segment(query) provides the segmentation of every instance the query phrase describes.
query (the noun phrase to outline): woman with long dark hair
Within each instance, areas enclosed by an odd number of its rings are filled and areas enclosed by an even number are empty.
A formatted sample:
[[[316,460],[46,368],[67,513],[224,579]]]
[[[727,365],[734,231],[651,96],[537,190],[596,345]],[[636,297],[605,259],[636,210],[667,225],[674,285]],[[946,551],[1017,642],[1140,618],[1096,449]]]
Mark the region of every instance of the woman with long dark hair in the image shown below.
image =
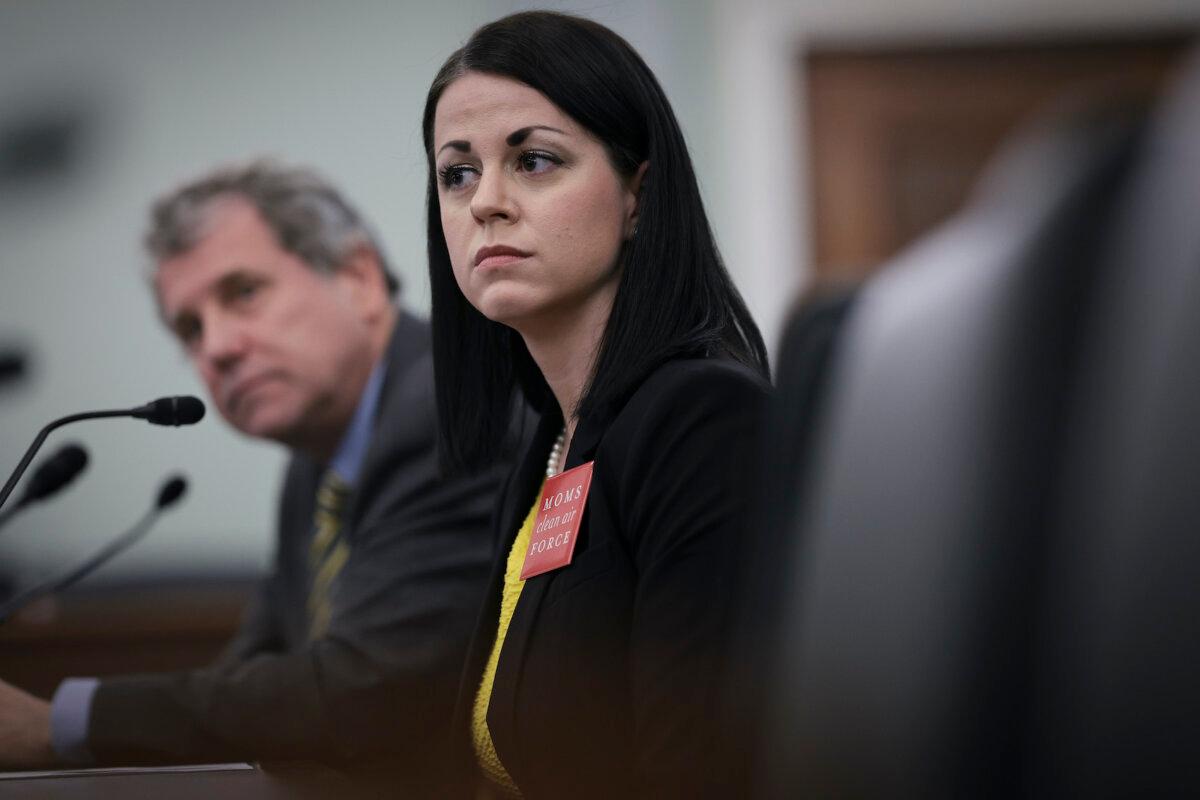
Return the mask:
[[[515,404],[526,402],[541,416],[537,431],[507,485],[496,520],[499,557],[465,673],[457,728],[494,795],[531,797],[702,796],[718,784],[716,718],[753,451],[768,384],[766,354],[760,334],[720,261],[678,122],[652,72],[625,40],[597,23],[548,11],[512,15],[479,29],[440,69],[428,94],[422,129],[429,158],[428,240],[437,389],[443,453],[449,468],[474,469],[493,462],[504,446]]]

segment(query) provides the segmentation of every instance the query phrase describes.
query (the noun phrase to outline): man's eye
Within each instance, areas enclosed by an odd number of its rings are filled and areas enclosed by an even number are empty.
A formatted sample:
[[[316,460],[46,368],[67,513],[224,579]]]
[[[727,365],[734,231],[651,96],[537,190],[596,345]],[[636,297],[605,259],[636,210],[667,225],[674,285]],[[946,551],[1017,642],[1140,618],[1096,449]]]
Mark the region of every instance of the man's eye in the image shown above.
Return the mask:
[[[464,188],[474,183],[478,177],[478,173],[474,168],[464,165],[452,165],[439,170],[440,183],[447,189],[454,190]]]
[[[179,341],[188,349],[192,348],[199,340],[201,332],[201,327],[198,320],[190,319],[178,321],[175,326],[175,334]]]
[[[252,281],[242,281],[230,286],[227,296],[230,300],[237,302],[245,302],[254,298],[258,293],[261,287],[260,283]]]
[[[561,159],[554,155],[543,151],[526,151],[518,157],[518,166],[521,171],[532,174],[541,174],[552,170],[563,163]]]

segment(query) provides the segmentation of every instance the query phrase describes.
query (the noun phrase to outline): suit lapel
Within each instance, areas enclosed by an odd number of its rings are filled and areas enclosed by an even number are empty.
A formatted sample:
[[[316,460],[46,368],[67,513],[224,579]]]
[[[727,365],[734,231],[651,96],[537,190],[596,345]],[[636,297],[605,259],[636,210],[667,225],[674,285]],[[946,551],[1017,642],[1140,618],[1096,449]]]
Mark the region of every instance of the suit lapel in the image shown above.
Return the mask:
[[[296,454],[289,469],[282,505],[281,540],[277,553],[279,574],[289,587],[286,591],[288,597],[307,597],[309,572],[307,559],[308,543],[312,534],[315,508],[315,496],[322,468],[304,455]],[[302,647],[307,641],[308,623],[306,605],[302,603],[282,603],[285,634],[289,649]]]
[[[512,767],[522,760],[517,743],[515,710],[519,678],[524,672],[524,662],[540,610],[548,588],[558,571],[552,571],[529,579],[525,582],[507,632],[494,684],[487,721],[501,762]],[[539,487],[551,445],[561,426],[558,415],[554,414],[544,418],[523,467],[527,472],[523,486]],[[605,425],[589,425],[582,419],[564,463],[567,470],[592,459],[605,430]],[[507,543],[502,552],[506,558],[517,530],[534,501],[533,490],[523,492],[523,498],[506,516]],[[498,590],[494,601],[487,608],[499,608]],[[503,583],[503,562],[498,580]],[[494,637],[494,622],[493,636],[489,641],[488,653]]]
[[[422,357],[430,352],[430,333],[427,325],[405,311],[399,310],[387,347],[382,357],[385,372],[372,426],[371,439],[360,470],[361,482],[353,490],[345,516],[345,529],[351,536],[358,528],[359,515],[365,506],[361,499],[370,496],[376,485],[390,481],[394,477],[389,470],[380,468],[381,463],[387,460],[394,449],[395,432],[408,418],[408,409],[394,407],[400,393],[398,389],[410,368]]]
[[[471,714],[483,671],[495,641],[507,558],[519,528],[533,501],[545,470],[546,455],[553,440],[561,426],[556,413],[544,415],[520,463],[506,484],[497,516],[493,521],[495,554],[482,614],[469,647],[457,704],[455,729],[469,736]],[[498,676],[493,692],[493,703],[489,712],[489,728],[496,729],[492,719],[499,680]]]

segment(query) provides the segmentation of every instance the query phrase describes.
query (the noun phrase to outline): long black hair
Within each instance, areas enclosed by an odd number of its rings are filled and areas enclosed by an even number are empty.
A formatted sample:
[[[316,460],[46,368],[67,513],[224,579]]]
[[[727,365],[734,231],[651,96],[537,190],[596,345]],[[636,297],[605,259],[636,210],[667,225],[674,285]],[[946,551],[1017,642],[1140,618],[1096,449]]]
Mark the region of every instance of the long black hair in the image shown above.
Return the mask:
[[[429,162],[427,217],[435,374],[442,456],[448,468],[474,468],[489,465],[502,450],[518,389],[536,410],[554,410],[555,399],[518,333],[486,318],[467,302],[455,280],[441,223],[432,135],[436,108],[443,91],[457,78],[470,71],[512,78],[537,90],[604,144],[615,171],[628,178],[645,162],[650,163],[639,192],[637,233],[622,248],[623,272],[592,374],[576,412],[582,418],[618,406],[654,368],[674,357],[726,354],[769,376],[763,339],[721,261],[704,209],[686,144],[674,114],[652,71],[624,39],[598,23],[562,13],[536,11],[513,14],[480,28],[440,69],[429,90],[423,117],[424,142]]]

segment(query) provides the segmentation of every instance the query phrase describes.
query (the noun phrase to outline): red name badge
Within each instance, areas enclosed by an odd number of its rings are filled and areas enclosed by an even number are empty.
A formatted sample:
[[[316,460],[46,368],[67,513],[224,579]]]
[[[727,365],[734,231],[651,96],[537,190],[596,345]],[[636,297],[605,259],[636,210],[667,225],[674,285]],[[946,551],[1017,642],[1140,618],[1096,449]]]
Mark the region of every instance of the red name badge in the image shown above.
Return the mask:
[[[591,482],[593,461],[547,479],[539,503],[530,544],[520,576],[522,580],[566,566],[571,562]]]

